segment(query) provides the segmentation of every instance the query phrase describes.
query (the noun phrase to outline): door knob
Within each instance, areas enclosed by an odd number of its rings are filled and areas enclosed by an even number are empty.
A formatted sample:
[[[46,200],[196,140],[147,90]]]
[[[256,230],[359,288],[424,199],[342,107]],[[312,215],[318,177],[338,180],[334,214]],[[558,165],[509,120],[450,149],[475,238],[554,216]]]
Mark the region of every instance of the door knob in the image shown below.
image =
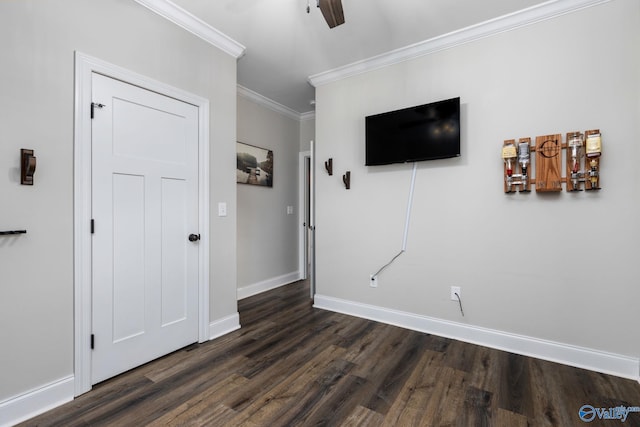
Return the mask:
[[[196,241],[200,240],[200,235],[198,234],[191,234],[188,236],[188,240],[192,242],[196,242]]]

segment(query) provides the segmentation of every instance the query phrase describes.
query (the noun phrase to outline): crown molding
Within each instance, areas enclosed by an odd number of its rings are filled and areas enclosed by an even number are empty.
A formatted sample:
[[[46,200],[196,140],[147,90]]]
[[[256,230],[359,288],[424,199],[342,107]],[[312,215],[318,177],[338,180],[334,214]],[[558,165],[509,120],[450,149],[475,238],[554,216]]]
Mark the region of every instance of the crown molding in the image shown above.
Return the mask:
[[[244,55],[246,48],[244,46],[179,6],[169,0],[133,0],[138,3],[193,34],[237,59]]]
[[[238,95],[248,99],[262,106],[272,110],[293,119],[300,121],[312,118],[308,116],[311,114],[315,117],[315,113],[314,111],[303,113],[299,113],[285,106],[241,85],[237,85],[237,91]]]
[[[315,119],[315,111],[308,111],[310,112],[302,113],[300,115],[300,120],[303,121],[308,120]]]
[[[612,0],[551,0],[540,4],[436,37],[360,61],[330,70],[309,76],[308,81],[315,87],[323,85],[356,75],[371,71],[468,43],[500,33],[509,31],[577,11],[582,9],[611,1]]]

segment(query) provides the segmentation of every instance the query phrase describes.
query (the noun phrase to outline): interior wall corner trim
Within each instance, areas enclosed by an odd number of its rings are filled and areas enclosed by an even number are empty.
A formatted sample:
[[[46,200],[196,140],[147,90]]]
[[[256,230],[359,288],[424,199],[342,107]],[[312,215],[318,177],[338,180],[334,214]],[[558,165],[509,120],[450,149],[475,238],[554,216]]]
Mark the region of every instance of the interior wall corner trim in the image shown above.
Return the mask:
[[[612,0],[551,0],[546,2],[454,31],[449,33],[397,49],[366,59],[352,63],[330,70],[309,76],[308,80],[311,85],[317,87],[353,76],[427,55],[468,43],[497,34],[540,22],[589,7],[595,6]]]
[[[237,59],[243,56],[246,50],[244,46],[189,12],[169,0],[135,0],[136,2],[163,17],[230,55]]]
[[[209,326],[209,339],[212,340],[218,338],[241,328],[239,314],[238,312],[237,312],[228,316],[212,321]]]

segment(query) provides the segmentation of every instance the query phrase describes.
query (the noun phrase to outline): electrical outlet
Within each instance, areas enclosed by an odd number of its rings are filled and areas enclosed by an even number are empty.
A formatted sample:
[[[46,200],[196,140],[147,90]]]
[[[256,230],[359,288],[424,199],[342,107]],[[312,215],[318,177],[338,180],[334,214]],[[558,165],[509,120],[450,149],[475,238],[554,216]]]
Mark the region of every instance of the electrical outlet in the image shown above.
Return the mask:
[[[371,275],[370,276],[370,281],[369,283],[370,287],[374,287],[374,288],[378,286],[377,280],[377,276]]]
[[[450,291],[450,299],[454,301],[458,301],[458,297],[456,296],[456,292],[461,299],[461,288],[457,286],[451,286]]]

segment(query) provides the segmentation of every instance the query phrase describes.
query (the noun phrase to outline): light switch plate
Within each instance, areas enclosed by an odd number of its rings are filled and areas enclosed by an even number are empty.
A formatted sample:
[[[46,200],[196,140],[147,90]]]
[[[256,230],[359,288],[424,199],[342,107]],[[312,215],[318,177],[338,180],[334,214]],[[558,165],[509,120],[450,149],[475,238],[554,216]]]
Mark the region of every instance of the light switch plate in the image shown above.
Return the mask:
[[[218,215],[219,217],[223,217],[227,216],[227,206],[226,202],[219,202],[218,205]]]

